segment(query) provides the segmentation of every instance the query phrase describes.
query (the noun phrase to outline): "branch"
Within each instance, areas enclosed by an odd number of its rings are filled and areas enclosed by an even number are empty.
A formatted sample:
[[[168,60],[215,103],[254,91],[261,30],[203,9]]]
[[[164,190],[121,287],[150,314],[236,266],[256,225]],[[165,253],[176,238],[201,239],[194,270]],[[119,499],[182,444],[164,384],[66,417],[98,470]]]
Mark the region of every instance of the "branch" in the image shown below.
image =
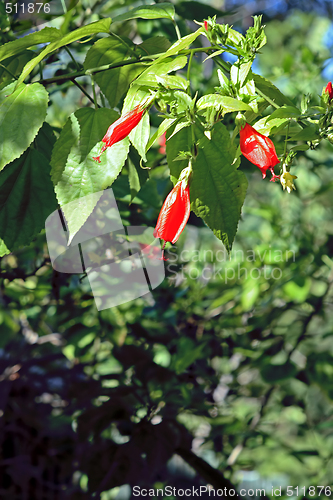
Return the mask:
[[[42,79],[37,82],[41,84],[46,85],[62,81],[72,80],[79,77],[86,76],[90,76],[94,74],[112,69],[119,68],[128,65],[135,64],[146,61],[152,63],[156,59],[166,54],[164,52],[156,54],[144,56],[137,58],[131,58],[125,61],[120,62],[115,64],[113,63],[94,68],[89,69],[75,72],[50,78],[46,79]],[[193,53],[200,52],[206,52],[215,48],[213,47],[205,47],[203,48],[198,48],[183,50],[179,51],[178,55],[189,55]]]
[[[201,477],[216,489],[222,489],[226,488],[228,493],[231,490],[237,491],[235,487],[228,479],[224,477],[222,473],[212,467],[205,461],[190,450],[186,449],[182,447],[178,447],[175,451],[178,455],[182,457]],[[226,494],[226,498],[229,498],[229,494]],[[230,499],[232,497],[235,495],[230,495]]]

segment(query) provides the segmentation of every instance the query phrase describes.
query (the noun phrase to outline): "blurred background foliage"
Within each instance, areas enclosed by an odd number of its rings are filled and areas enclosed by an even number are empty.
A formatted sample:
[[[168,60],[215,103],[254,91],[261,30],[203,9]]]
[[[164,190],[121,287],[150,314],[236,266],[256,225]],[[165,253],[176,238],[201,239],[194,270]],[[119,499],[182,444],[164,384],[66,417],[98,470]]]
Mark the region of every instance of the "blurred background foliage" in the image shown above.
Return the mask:
[[[166,252],[166,279],[153,293],[127,304],[98,312],[85,276],[61,274],[50,267],[44,232],[31,245],[1,259],[0,374],[0,499],[129,499],[132,493],[129,486],[154,487],[188,487],[211,484],[217,488],[231,485],[265,489],[268,497],[273,487],[333,485],[333,288],[332,145],[323,141],[318,148],[299,153],[291,173],[297,175],[297,190],[289,196],[279,185],[262,180],[259,170],[242,158],[241,168],[250,180],[243,215],[230,258],[226,254],[222,245],[194,214],[177,244]],[[305,93],[317,105],[323,87],[332,76],[332,2],[314,1],[243,2],[223,0],[214,2],[175,1],[178,26],[183,36],[195,28],[193,21],[217,14],[219,22],[230,22],[238,30],[246,30],[251,23],[251,15],[263,13],[268,42],[257,59],[255,70],[275,83],[297,105]],[[148,155],[149,174],[140,180],[133,203],[129,206],[128,164],[113,186],[124,225],[155,224],[161,203],[170,188],[166,161],[158,145]],[[75,9],[51,23],[67,31],[106,16],[114,17],[141,3],[130,0],[82,0]],[[51,97],[47,120],[56,132],[75,109],[92,104],[70,81],[49,86]],[[154,35],[164,35],[173,43],[177,34],[169,20],[133,20],[112,25],[113,32],[138,42]],[[217,83],[216,73],[211,60],[203,68],[200,55],[192,63],[193,82],[200,94],[211,92]],[[58,76],[73,69],[73,62],[64,49],[49,58],[44,69],[44,77]],[[15,38],[16,20],[1,18],[1,43]],[[81,65],[93,40],[73,45],[76,62]],[[83,77],[79,82],[91,94],[90,82]],[[151,123],[158,127],[159,119],[155,111]],[[139,164],[134,151],[130,161]]]

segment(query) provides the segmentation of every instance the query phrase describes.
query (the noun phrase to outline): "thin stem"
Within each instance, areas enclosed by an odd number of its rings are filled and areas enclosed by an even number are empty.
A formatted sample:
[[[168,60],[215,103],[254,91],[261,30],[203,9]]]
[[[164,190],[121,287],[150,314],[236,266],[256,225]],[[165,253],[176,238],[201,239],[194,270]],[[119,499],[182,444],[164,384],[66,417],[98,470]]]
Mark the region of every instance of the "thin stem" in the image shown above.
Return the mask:
[[[16,80],[18,79],[11,71],[2,64],[0,62],[0,67],[1,67],[8,73]]]
[[[277,109],[281,108],[277,104],[261,91],[256,87],[256,92],[268,102],[274,107]]]
[[[188,64],[187,73],[188,89],[188,93],[191,97],[190,80],[190,73],[192,61],[194,53],[195,52],[191,52]]]
[[[87,76],[112,69],[122,67],[127,65],[134,64],[147,61],[151,63],[156,59],[160,57],[165,55],[164,51],[163,53],[158,54],[143,56],[139,58],[132,58],[115,64],[113,63],[94,68],[88,70],[84,70],[71,73],[68,74],[41,80],[38,82],[44,85],[47,84],[55,83],[60,80],[63,81],[72,80],[79,77],[83,76]],[[188,55],[192,53],[201,52],[206,52],[215,47],[205,47],[201,48],[188,49],[179,51],[178,55]]]
[[[95,106],[96,108],[96,105],[94,100],[86,91],[75,79],[71,79],[72,83],[78,87],[82,92]],[[97,107],[100,107],[98,104],[97,105]]]
[[[283,161],[283,172],[285,172],[285,161],[287,154],[287,142],[289,133],[290,123],[290,119],[288,122],[288,125],[286,133],[284,148]]]
[[[61,0],[62,8],[63,6],[64,14],[68,13],[67,12],[67,8],[65,2],[65,0]]]
[[[128,50],[132,53],[133,57],[135,57],[138,61],[139,57],[135,52],[134,49],[127,44],[125,40],[123,40],[120,36],[113,32],[110,32],[110,35],[114,37],[118,40],[124,45],[125,45]]]
[[[181,38],[181,34],[178,26],[175,20],[172,20],[176,33],[178,40],[182,39]]]
[[[67,46],[64,46],[65,49],[74,63],[77,69],[80,70],[80,67],[78,63],[73,56],[71,52]]]
[[[95,82],[93,76],[94,75],[91,75],[92,85],[93,95],[94,99],[95,109],[98,109],[97,97],[95,87]]]

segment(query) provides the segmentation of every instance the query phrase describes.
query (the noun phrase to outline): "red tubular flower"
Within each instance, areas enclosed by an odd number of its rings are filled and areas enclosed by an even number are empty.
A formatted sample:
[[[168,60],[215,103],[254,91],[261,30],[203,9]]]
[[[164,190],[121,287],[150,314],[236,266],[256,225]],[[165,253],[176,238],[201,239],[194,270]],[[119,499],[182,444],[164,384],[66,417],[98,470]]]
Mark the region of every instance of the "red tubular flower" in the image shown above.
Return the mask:
[[[190,214],[190,206],[189,187],[183,188],[183,181],[179,181],[174,187],[165,200],[160,212],[155,230],[154,231],[154,237],[158,237],[162,239],[166,242],[168,241],[174,243],[177,241],[187,222]]]
[[[280,162],[277,156],[273,142],[267,137],[258,132],[250,125],[247,122],[244,127],[241,128],[240,133],[240,148],[242,153],[250,162],[259,167],[265,179],[267,169],[269,169],[273,176],[271,180],[274,180],[279,177],[274,175],[274,166]]]
[[[204,23],[204,27],[207,32],[208,30],[208,23],[205,19]]]
[[[327,85],[325,89],[325,93],[327,93],[329,97],[329,101],[331,101],[333,98],[333,90],[332,83],[330,80]]]
[[[93,159],[100,163],[100,156],[107,148],[120,141],[127,137],[132,130],[137,126],[144,114],[146,110],[146,105],[139,104],[131,110],[123,115],[110,126],[102,140],[105,143],[101,150],[100,154],[96,157],[93,157]]]

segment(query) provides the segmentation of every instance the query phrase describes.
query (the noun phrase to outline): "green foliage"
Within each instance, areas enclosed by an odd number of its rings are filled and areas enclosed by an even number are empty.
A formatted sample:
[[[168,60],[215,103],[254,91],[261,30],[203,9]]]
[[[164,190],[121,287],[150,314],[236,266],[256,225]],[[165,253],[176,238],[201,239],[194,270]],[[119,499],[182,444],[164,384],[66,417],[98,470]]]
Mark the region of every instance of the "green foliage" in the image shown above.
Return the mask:
[[[1,256],[0,377],[3,390],[0,409],[0,488],[2,496],[63,499],[116,498],[122,485],[156,488],[191,483],[191,487],[237,488],[246,471],[255,472],[270,497],[272,485],[286,477],[286,484],[307,487],[333,484],[332,304],[332,105],[328,97],[319,98],[325,84],[319,73],[328,54],[321,41],[329,20],[310,14],[296,13],[262,24],[259,15],[245,33],[215,22],[220,11],[199,1],[149,4],[83,1],[49,27],[19,37],[0,6],[0,88],[0,252]],[[165,246],[166,280],[152,292],[129,303],[98,311],[87,277],[117,250],[100,239],[101,248],[89,254],[91,266],[81,275],[64,274],[51,267],[43,227],[47,216],[61,206],[72,238],[95,209],[101,191],[112,186],[124,226],[140,226],[148,229],[138,241],[148,243],[147,233],[155,225],[162,202],[185,170],[188,175],[192,215],[176,246]],[[296,174],[296,190],[289,195],[278,182],[262,180],[261,173],[240,154],[238,128],[245,121],[272,138],[281,163],[275,167],[275,174]],[[92,159],[102,150],[104,134],[119,117],[143,102],[149,107],[131,134],[102,152],[100,164]],[[190,17],[202,23],[197,31],[184,21]],[[232,65],[225,61],[224,51],[238,58]],[[260,76],[251,70],[255,56],[259,62]],[[161,137],[166,132],[166,157]],[[288,498],[284,484],[281,498]]]
[[[34,140],[45,119],[48,100],[48,95],[44,88],[38,83],[30,85],[23,84],[15,89],[15,84],[10,84],[0,91],[0,111],[1,115],[0,124],[0,132],[2,139],[0,147],[0,170],[9,163],[22,155],[22,154]]]

